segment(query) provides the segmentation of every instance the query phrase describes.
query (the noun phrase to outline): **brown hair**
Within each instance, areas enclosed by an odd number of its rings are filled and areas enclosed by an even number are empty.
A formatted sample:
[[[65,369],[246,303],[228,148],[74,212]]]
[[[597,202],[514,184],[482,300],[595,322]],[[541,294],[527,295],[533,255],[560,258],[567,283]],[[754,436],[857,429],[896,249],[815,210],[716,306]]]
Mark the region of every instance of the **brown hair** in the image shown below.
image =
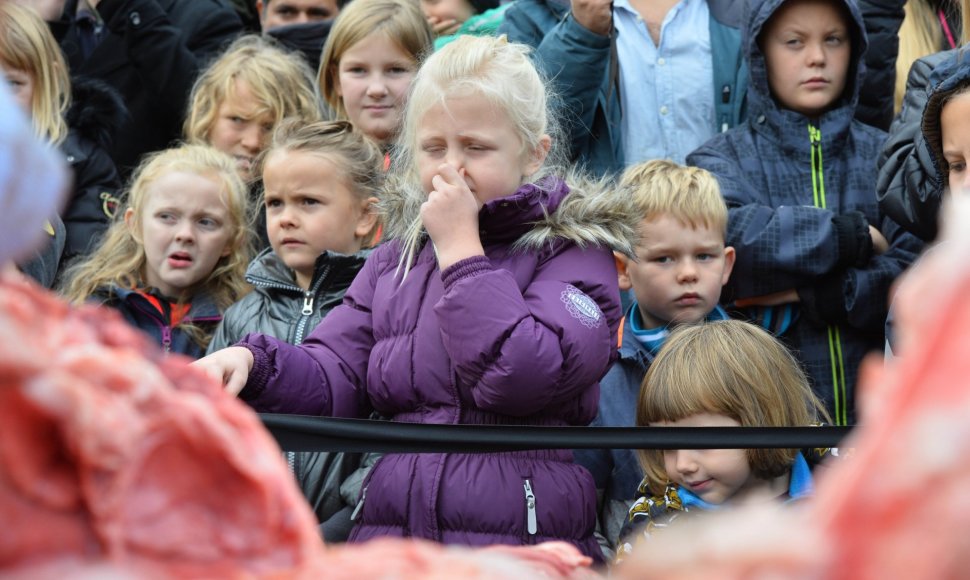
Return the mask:
[[[746,427],[808,426],[828,417],[824,408],[811,389],[804,373],[791,353],[774,337],[759,327],[735,319],[680,327],[672,332],[648,371],[641,388],[637,409],[636,425],[640,426],[680,420],[695,414],[708,413],[728,416]],[[755,477],[767,479],[782,475],[790,468],[798,449],[749,449],[746,454]],[[662,494],[668,480],[661,450],[640,450],[638,454],[653,493]]]

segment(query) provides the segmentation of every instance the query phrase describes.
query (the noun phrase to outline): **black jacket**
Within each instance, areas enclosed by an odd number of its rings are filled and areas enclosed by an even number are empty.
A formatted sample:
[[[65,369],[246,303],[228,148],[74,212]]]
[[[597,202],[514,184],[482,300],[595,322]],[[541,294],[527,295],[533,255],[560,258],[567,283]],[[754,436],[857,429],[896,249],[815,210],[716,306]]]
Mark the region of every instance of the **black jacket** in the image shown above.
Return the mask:
[[[198,74],[218,52],[242,31],[242,23],[233,8],[221,0],[104,0],[97,6],[106,28],[104,37],[86,61],[81,51],[77,28],[73,16],[77,0],[68,0],[65,7],[65,18],[51,26],[69,63],[72,74],[100,79],[120,92],[131,116],[122,127],[109,153],[122,173],[126,176],[144,153],[164,149],[179,137],[191,88]]]
[[[905,0],[858,0],[858,5],[863,18],[869,46],[865,59],[866,73],[863,79],[856,111],[856,119],[884,131],[888,130],[893,119],[894,113],[895,68],[899,47],[898,32],[903,21]]]
[[[902,107],[890,130],[889,136],[878,158],[878,174],[876,190],[881,210],[909,231],[926,241],[932,241],[937,235],[937,216],[946,180],[940,158],[931,151],[926,138],[939,138],[938,133],[923,134],[923,126],[929,116],[923,114],[929,99],[937,101],[942,94],[939,90],[941,83],[947,78],[949,67],[956,63],[956,57],[964,48],[937,53],[915,61],[910,71]],[[938,132],[938,109],[937,105],[935,124]]]
[[[125,119],[125,108],[116,92],[99,81],[72,79],[72,106],[67,116],[70,133],[60,147],[73,172],[73,191],[61,215],[67,232],[62,265],[79,255],[86,255],[95,249],[102,235],[114,217],[122,184],[114,163],[107,152],[115,132]]]

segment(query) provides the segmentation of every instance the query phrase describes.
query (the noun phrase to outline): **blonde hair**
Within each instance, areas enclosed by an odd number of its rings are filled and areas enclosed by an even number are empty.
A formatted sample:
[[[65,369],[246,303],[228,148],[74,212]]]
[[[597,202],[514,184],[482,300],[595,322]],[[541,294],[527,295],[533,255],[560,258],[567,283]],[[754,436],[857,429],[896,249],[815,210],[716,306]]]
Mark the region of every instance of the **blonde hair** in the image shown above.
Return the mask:
[[[355,129],[351,123],[346,121],[328,121],[305,124],[301,119],[285,119],[275,130],[271,141],[258,160],[258,167],[261,174],[266,161],[274,152],[283,151],[306,152],[328,157],[339,157],[333,160],[333,165],[342,171],[353,192],[361,201],[378,196],[386,175],[383,167],[384,155],[372,141]],[[364,246],[372,245],[380,220],[363,240]]]
[[[31,120],[35,131],[39,137],[54,144],[59,144],[68,136],[68,127],[65,117],[70,105],[71,89],[69,71],[60,49],[47,24],[35,11],[12,2],[0,2],[0,60],[4,67],[24,71],[30,76],[34,84],[31,105]]]
[[[708,171],[702,168],[683,166],[668,160],[650,160],[627,168],[621,177],[620,186],[635,201],[642,219],[653,219],[663,215],[669,215],[684,225],[695,229],[702,227],[727,235],[728,212],[716,178]]]
[[[530,59],[528,46],[507,41],[505,36],[499,37],[463,35],[434,53],[424,63],[414,79],[395,153],[394,167],[400,168],[395,186],[405,192],[410,204],[421,204],[427,196],[422,189],[416,163],[416,153],[419,148],[417,135],[420,123],[428,111],[436,105],[447,106],[447,98],[473,95],[483,97],[508,118],[522,144],[522,156],[532,155],[541,148],[544,136],[551,136],[555,145],[558,131],[550,111],[551,98],[546,84]],[[406,273],[421,247],[425,234],[420,218],[416,218],[404,236],[401,263]],[[531,180],[540,185],[543,177],[559,170],[557,155],[551,153]]]
[[[239,38],[199,76],[192,89],[188,114],[184,124],[184,136],[189,143],[207,144],[221,104],[235,95],[237,80],[245,83],[260,105],[259,114],[268,112],[276,124],[286,117],[297,116],[310,123],[322,119],[321,102],[316,92],[312,71],[301,57],[284,49],[269,38],[257,35],[248,35]]]
[[[328,36],[322,52],[317,78],[321,94],[338,119],[347,120],[347,114],[341,98],[337,93],[339,63],[345,52],[369,35],[380,31],[414,60],[415,66],[420,65],[422,58],[433,49],[433,34],[417,2],[413,0],[354,0],[341,9]]]
[[[915,61],[926,56],[939,52],[943,46],[943,33],[935,5],[931,0],[907,0],[904,5],[905,15],[898,34],[899,48],[895,66],[896,74],[894,96],[895,113],[899,112],[904,98],[910,69]],[[970,42],[970,0],[960,0],[956,5],[960,12],[961,28],[959,38],[955,39],[958,47]]]
[[[250,236],[250,206],[248,188],[239,176],[233,158],[209,146],[191,144],[157,152],[145,158],[134,172],[121,216],[131,208],[133,217],[131,227],[123,220],[117,220],[110,226],[97,250],[85,260],[71,267],[66,274],[67,283],[62,292],[68,300],[79,304],[104,288],[114,286],[125,288],[144,288],[146,260],[144,245],[136,239],[131,230],[141,231],[143,214],[151,184],[164,175],[175,172],[185,172],[213,178],[221,187],[229,213],[231,233],[228,244],[232,251],[226,256],[220,258],[212,272],[188,295],[178,297],[180,302],[189,301],[193,292],[205,291],[222,312],[251,289],[243,277],[252,255]],[[200,345],[204,347],[210,337],[199,338]]]
[[[803,371],[794,357],[777,339],[761,328],[741,321],[726,320],[681,327],[672,332],[650,367],[642,384],[637,409],[636,425],[640,426],[681,420],[695,414],[708,413],[728,416],[746,427],[771,427],[808,426],[828,417],[824,408],[813,392]],[[798,449],[747,449],[747,458],[754,475],[764,479],[778,477],[790,469]],[[668,481],[661,450],[640,450],[638,454],[653,493],[661,495]]]

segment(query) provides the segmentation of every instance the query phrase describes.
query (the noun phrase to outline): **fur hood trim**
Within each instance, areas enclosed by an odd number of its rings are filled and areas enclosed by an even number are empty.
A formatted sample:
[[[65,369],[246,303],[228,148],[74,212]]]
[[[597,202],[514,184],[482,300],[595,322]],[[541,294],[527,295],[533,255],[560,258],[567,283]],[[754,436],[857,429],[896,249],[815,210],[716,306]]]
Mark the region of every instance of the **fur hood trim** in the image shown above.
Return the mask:
[[[510,241],[515,249],[537,250],[556,240],[567,240],[581,247],[592,246],[604,246],[632,257],[637,241],[637,230],[640,219],[637,207],[628,194],[607,178],[592,179],[576,171],[571,171],[565,178],[545,177],[532,184],[526,184],[510,196],[490,201],[481,209],[480,218],[484,225],[496,222],[507,232],[512,232]],[[388,182],[379,204],[385,226],[386,239],[406,239],[418,222],[420,208],[426,197],[423,192],[416,193],[414,185],[406,186],[403,179],[391,178]]]

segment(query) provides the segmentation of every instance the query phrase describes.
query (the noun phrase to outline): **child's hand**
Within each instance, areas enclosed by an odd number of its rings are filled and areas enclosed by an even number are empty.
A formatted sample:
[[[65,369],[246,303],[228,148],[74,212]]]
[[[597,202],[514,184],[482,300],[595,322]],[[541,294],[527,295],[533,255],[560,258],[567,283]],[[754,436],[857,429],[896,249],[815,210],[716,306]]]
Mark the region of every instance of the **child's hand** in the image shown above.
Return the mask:
[[[885,253],[890,248],[887,240],[879,230],[873,226],[869,224],[869,232],[872,239],[873,249],[873,254],[878,255]]]
[[[431,239],[435,244],[440,269],[443,270],[458,261],[476,255],[485,255],[478,233],[478,215],[481,205],[471,192],[464,179],[463,173],[446,163],[439,166],[437,175],[432,178],[432,190],[428,195],[428,200],[421,205],[420,217]]]
[[[456,33],[461,26],[462,23],[454,19],[442,19],[436,16],[429,16],[427,20],[435,36],[448,36]]]
[[[209,375],[224,384],[226,391],[235,396],[241,391],[246,384],[254,363],[254,358],[249,349],[242,347],[230,347],[215,352],[192,363],[203,370]]]
[[[612,0],[571,0],[571,6],[573,18],[581,25],[592,32],[604,36],[608,36],[612,26]]]

